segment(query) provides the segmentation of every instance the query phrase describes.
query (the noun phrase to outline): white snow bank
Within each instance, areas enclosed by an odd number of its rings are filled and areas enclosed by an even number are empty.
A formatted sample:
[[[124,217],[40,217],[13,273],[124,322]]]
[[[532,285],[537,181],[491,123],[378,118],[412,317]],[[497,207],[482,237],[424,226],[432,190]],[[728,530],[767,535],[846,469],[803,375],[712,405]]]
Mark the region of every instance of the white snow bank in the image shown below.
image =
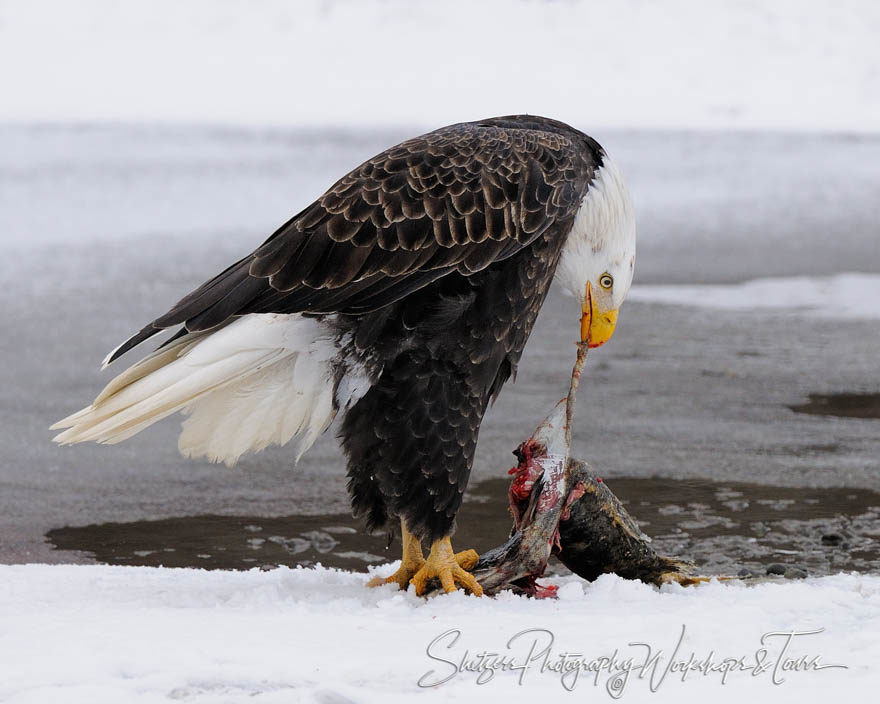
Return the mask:
[[[548,114],[593,131],[600,127],[713,127],[854,130],[880,130],[880,53],[876,49],[880,5],[872,0],[780,0],[770,3],[748,0],[573,2],[530,2],[503,0],[433,2],[333,0],[243,2],[239,0],[155,0],[139,3],[110,0],[6,0],[0,4],[0,119],[69,121],[100,120],[275,124],[413,124],[427,126],[517,112]]]
[[[730,285],[634,285],[628,296],[628,300],[652,303],[673,304],[738,311],[768,309],[785,310],[814,317],[842,319],[880,319],[880,274],[845,273],[826,277],[800,277],[766,278]]]
[[[591,585],[575,578],[560,580],[559,600],[530,600],[510,595],[479,599],[459,593],[424,600],[387,586],[375,591],[364,588],[368,576],[321,568],[239,572],[130,567],[20,565],[0,568],[0,700],[10,703],[62,701],[93,704],[177,700],[199,702],[349,702],[476,701],[478,697],[507,702],[555,701],[564,695],[592,701],[611,701],[607,686],[624,681],[621,700],[654,702],[705,695],[714,702],[777,701],[814,702],[865,696],[880,683],[880,577],[851,574],[748,586],[738,582],[683,588],[673,584],[660,589],[606,575]],[[729,672],[723,685],[721,671],[683,675],[672,671],[660,681],[669,662],[688,662],[693,654],[694,663],[710,658],[717,666],[742,658],[742,670]],[[577,679],[553,671],[563,662],[584,663]],[[767,636],[762,656],[761,636],[769,632],[819,631],[793,637],[786,649],[784,636]],[[479,685],[476,671],[454,672],[463,659],[489,681]],[[646,659],[649,645],[657,668],[637,669]],[[508,667],[493,674],[485,667],[490,661],[500,668],[502,655]],[[417,683],[430,684],[450,678],[438,687],[420,688]],[[648,690],[652,670],[657,693]],[[599,659],[603,656],[617,663],[612,668]],[[815,669],[828,664],[848,667]],[[684,625],[684,639],[675,652]]]

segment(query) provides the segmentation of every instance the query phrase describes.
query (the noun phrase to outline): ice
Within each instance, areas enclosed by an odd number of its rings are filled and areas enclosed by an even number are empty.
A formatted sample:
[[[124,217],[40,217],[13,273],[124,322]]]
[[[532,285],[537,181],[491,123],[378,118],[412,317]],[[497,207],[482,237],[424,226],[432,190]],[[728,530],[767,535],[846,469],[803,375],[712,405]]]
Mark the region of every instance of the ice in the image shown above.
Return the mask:
[[[794,581],[781,580],[753,585],[715,582],[690,589],[671,584],[660,589],[606,574],[591,585],[576,578],[561,578],[558,600],[531,600],[509,594],[479,599],[460,592],[425,600],[391,587],[365,589],[369,576],[321,568],[238,572],[136,567],[24,565],[0,567],[0,663],[0,700],[9,703],[60,701],[75,703],[183,701],[204,702],[410,702],[420,694],[455,702],[502,697],[507,702],[555,701],[568,696],[607,702],[610,672],[581,672],[576,680],[551,669],[565,651],[585,661],[611,655],[643,663],[647,644],[660,656],[653,694],[649,689],[650,671],[632,671],[621,692],[624,702],[655,702],[690,697],[708,697],[712,702],[779,701],[815,702],[859,698],[877,684],[876,663],[880,656],[880,576],[845,574]],[[764,633],[823,630],[794,638],[785,655],[792,660],[819,655],[820,663],[848,667],[775,672],[782,684],[773,684],[773,670],[731,672],[722,686],[720,673],[673,673],[658,682],[669,660],[705,659],[712,651],[715,662],[741,657],[752,667]],[[480,672],[453,673],[453,663],[477,663],[481,652],[494,652],[522,665],[536,637],[540,646],[528,670],[497,671],[484,685],[475,684]],[[783,637],[769,636],[765,644],[771,665],[780,653]],[[554,638],[547,659],[539,657],[549,635],[531,629],[546,629]],[[385,574],[396,565],[371,566],[370,574]],[[454,628],[461,632],[456,642],[439,637]],[[446,683],[424,690],[417,683],[429,684],[450,677]],[[673,657],[683,626],[686,635]],[[528,629],[511,646],[508,640]]]
[[[8,402],[1,426],[0,561],[72,561],[87,557],[48,548],[42,534],[62,526],[230,512],[253,516],[348,512],[343,458],[330,431],[292,472],[289,448],[273,448],[243,460],[240,471],[225,474],[209,463],[183,462],[177,451],[178,421],[167,421],[118,446],[57,447],[46,428],[90,399],[109,379],[97,369],[105,353],[196,286],[245,254],[355,164],[412,133],[410,129],[350,132],[162,126],[0,126],[0,241],[7,255],[0,263],[0,305],[9,334],[0,338],[0,385]],[[575,429],[575,452],[608,476],[700,477],[795,486],[845,485],[877,489],[880,435],[863,420],[827,421],[789,410],[815,393],[874,389],[880,332],[875,320],[820,319],[783,309],[751,312],[642,302],[638,292],[680,284],[730,284],[767,277],[831,277],[846,271],[880,271],[876,216],[880,139],[865,136],[611,131],[596,135],[627,171],[638,211],[639,239],[635,284],[612,342],[590,355],[586,395],[601,394]],[[482,425],[470,487],[510,467],[512,447],[530,433],[567,387],[579,310],[575,302],[551,290],[520,364],[516,385],[509,382]],[[834,316],[843,299],[830,298],[823,312]],[[52,486],[52,512],[43,511],[48,486]],[[740,289],[720,288],[727,295],[742,296]],[[790,280],[792,296],[805,293]]]
[[[880,319],[880,274],[844,273],[833,276],[762,278],[738,284],[682,285],[637,285],[632,288],[628,300],[650,303],[681,305],[737,311],[754,310],[785,311],[814,318],[868,320]]]

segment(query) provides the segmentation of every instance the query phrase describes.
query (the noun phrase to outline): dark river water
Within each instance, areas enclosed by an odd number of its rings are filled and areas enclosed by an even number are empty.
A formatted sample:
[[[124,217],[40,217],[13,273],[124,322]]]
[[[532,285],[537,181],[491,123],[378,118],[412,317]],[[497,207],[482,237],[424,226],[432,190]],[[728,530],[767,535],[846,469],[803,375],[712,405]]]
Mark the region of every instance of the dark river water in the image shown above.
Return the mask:
[[[660,553],[694,560],[701,574],[735,575],[744,568],[762,574],[775,563],[799,567],[814,576],[843,570],[880,571],[880,492],[842,489],[808,489],[688,480],[618,478],[605,483],[618,495]],[[326,515],[270,517],[206,515],[53,529],[46,537],[57,550],[81,551],[101,563],[217,569],[243,569],[316,564],[362,571],[369,565],[399,558],[399,543],[389,546],[385,535],[367,535],[347,513]],[[479,553],[503,543],[511,526],[506,503],[507,482],[499,479],[477,484],[462,510],[454,542],[457,549],[475,548]],[[566,571],[554,561],[549,571]]]

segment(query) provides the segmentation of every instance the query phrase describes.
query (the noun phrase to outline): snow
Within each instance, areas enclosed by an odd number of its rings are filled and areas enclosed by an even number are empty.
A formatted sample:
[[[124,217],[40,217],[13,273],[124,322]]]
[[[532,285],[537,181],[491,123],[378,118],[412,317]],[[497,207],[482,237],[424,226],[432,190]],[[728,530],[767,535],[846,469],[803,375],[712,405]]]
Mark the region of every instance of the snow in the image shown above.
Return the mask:
[[[880,274],[844,273],[832,276],[763,278],[737,284],[681,285],[637,285],[631,289],[628,300],[641,302],[691,306],[732,311],[761,310],[774,310],[812,317],[836,319],[880,319]]]
[[[554,700],[565,695],[611,702],[606,686],[614,673],[581,671],[577,680],[551,670],[565,652],[581,654],[571,659],[585,663],[616,654],[618,664],[632,658],[634,669],[647,658],[647,643],[655,655],[662,650],[654,678],[657,693],[649,691],[650,666],[641,680],[633,668],[621,693],[623,702],[668,701],[667,697],[708,696],[717,702],[759,700],[814,702],[865,695],[880,683],[875,665],[880,659],[880,576],[851,574],[746,585],[741,582],[712,583],[689,589],[671,584],[660,589],[606,574],[591,585],[573,577],[561,579],[558,600],[530,600],[509,594],[480,599],[458,593],[423,600],[388,586],[374,591],[363,587],[369,576],[322,568],[239,572],[134,567],[19,565],[0,567],[0,701],[17,704],[54,701],[74,703],[186,701],[199,702],[350,702],[473,701],[478,697],[502,697],[508,702]],[[671,674],[658,681],[669,661],[688,661],[692,653],[699,659],[743,658],[750,671],[731,671],[722,685],[722,672]],[[454,673],[452,662],[461,662],[466,650],[469,664],[478,668],[482,651],[508,656],[507,671],[483,672]],[[783,636],[767,638],[766,671],[752,672],[763,633],[814,630],[820,633],[796,636],[782,655]],[[816,664],[847,666],[839,668],[775,671],[776,685],[772,666],[780,656],[793,660],[820,656]],[[526,670],[520,670],[537,638],[536,658]],[[554,639],[547,658],[540,657],[550,631]],[[429,684],[450,678],[438,687],[420,688],[417,683]],[[385,575],[396,564],[371,570]],[[508,649],[508,639],[522,633]],[[675,652],[684,625],[684,639]]]
[[[877,132],[880,127],[880,52],[876,52],[880,5],[872,0],[779,0],[773,3],[751,0],[572,2],[510,2],[506,0],[432,2],[329,0],[265,0],[256,6],[237,0],[153,0],[148,3],[119,3],[114,0],[45,1],[6,0],[0,4],[0,120],[178,122],[291,125],[414,124],[428,126],[515,112],[545,113],[585,127],[764,128]]]

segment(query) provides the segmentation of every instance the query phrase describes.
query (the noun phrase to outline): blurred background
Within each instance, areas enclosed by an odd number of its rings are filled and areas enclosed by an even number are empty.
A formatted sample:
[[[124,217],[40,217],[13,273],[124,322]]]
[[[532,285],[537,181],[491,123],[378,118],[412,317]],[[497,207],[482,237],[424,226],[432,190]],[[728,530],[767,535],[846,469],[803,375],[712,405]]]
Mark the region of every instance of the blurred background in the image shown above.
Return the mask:
[[[880,569],[880,354],[880,5],[871,1],[500,1],[483,2],[155,0],[139,3],[0,0],[0,316],[0,562],[91,562],[237,567],[320,562],[355,569],[395,557],[382,536],[363,536],[349,516],[342,458],[330,430],[296,467],[287,447],[247,456],[234,469],[181,459],[176,450],[177,420],[167,420],[119,446],[56,447],[47,426],[90,401],[112,374],[97,370],[106,352],[197,285],[248,252],[353,166],[397,141],[445,124],[516,112],[559,118],[591,134],[614,156],[628,178],[637,209],[639,240],[635,282],[612,343],[591,354],[581,393],[574,453],[592,463],[661,546],[717,570],[756,569],[777,561],[815,572]],[[458,540],[485,550],[506,536],[505,490],[512,449],[531,432],[567,388],[579,309],[556,290],[545,305],[519,370],[485,420]]]

